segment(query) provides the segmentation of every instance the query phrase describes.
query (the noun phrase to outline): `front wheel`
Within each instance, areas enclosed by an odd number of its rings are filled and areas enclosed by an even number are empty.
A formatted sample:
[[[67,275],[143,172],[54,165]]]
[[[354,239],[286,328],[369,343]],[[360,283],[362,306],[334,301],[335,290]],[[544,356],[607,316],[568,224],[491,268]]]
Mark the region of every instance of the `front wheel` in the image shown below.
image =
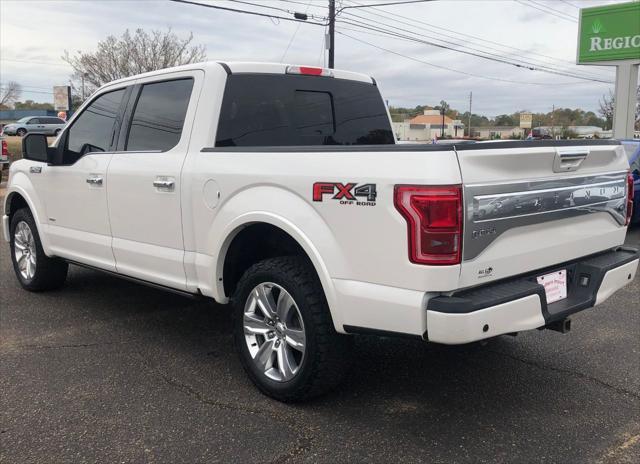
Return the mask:
[[[25,136],[27,132],[26,129],[22,128],[21,128],[17,130],[16,133],[18,136],[23,137]]]
[[[336,333],[322,289],[313,269],[305,260],[297,257],[281,257],[262,261],[249,268],[241,279],[233,298],[234,312],[234,339],[243,367],[251,379],[262,392],[278,400],[288,402],[305,400],[324,393],[338,384],[348,369],[352,343],[351,337]]]
[[[68,270],[68,264],[64,261],[57,258],[50,258],[45,255],[32,214],[26,207],[13,213],[10,225],[10,244],[12,261],[15,273],[22,287],[30,291],[39,291],[56,289],[62,286],[65,282]]]

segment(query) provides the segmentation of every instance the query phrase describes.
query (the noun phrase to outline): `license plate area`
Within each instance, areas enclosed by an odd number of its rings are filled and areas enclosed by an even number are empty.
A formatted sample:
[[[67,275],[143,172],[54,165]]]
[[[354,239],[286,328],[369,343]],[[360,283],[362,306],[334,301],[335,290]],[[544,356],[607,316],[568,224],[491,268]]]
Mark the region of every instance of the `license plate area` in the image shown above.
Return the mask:
[[[566,299],[567,297],[567,269],[564,269],[556,271],[550,273],[541,275],[536,278],[538,283],[544,287],[546,296],[547,304],[549,304]]]

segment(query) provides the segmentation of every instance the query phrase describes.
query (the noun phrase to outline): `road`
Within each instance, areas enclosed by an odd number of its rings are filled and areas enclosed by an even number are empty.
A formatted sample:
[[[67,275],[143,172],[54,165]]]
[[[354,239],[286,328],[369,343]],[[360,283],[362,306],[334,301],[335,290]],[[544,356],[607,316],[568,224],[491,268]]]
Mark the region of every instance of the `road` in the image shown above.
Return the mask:
[[[357,338],[354,370],[338,391],[304,405],[285,405],[266,398],[250,384],[232,350],[229,309],[204,301],[195,301],[72,266],[67,286],[56,292],[33,295],[20,289],[12,272],[7,243],[0,246],[0,463],[119,462],[250,462],[275,463],[407,462],[462,463],[491,462],[636,463],[640,446],[640,277],[597,309],[574,315],[572,333],[565,335],[545,330],[498,338],[483,346],[444,347],[403,339]],[[640,229],[629,235],[630,243],[640,243]]]

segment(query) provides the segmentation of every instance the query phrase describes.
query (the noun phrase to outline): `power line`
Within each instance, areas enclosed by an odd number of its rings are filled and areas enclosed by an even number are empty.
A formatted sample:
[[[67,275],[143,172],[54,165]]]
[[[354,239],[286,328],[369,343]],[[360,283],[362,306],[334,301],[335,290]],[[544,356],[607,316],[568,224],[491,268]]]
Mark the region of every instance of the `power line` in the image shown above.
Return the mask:
[[[534,55],[544,57],[560,63],[564,63],[573,65],[575,62],[565,60],[555,57],[532,51],[520,49],[512,46],[489,40],[477,36],[462,32],[457,31],[432,24],[416,19],[394,13],[384,10],[380,10],[372,8],[375,11],[381,12],[379,13],[368,11],[365,13],[387,19],[416,28],[417,26],[392,18],[400,18],[429,28],[447,32],[455,35],[455,37],[441,32],[433,31],[439,34],[455,39],[460,40],[458,36],[468,37],[475,40],[496,45],[505,49],[509,49],[519,53],[523,53],[527,55]],[[582,74],[600,77],[592,73],[582,71]],[[485,47],[496,51],[505,52],[485,45]],[[349,0],[351,4],[362,5],[353,0]],[[543,60],[535,59],[533,60],[545,63]]]
[[[259,7],[260,8],[276,10],[293,15],[297,12],[291,10],[272,6],[270,5],[261,4],[250,2],[243,0],[227,0],[228,2],[232,2],[242,4]],[[315,19],[326,20],[326,17],[317,17],[313,15],[309,15],[309,17],[313,17]],[[310,4],[312,0],[310,0],[309,3]]]
[[[283,62],[285,57],[291,46],[300,28],[301,24],[302,23],[298,23],[294,32],[290,40],[289,41],[287,46],[282,55],[280,62]],[[305,14],[306,14],[312,1],[313,0],[309,0],[308,4],[306,5]]]
[[[55,66],[59,66],[70,67],[70,65],[66,64],[51,62],[38,61],[30,60],[20,60],[14,59],[0,58],[0,61],[5,61],[21,63],[32,64],[37,64]]]
[[[567,21],[573,22],[577,22],[577,20],[570,17],[564,16],[554,13],[551,11],[544,8],[545,7],[542,8],[533,4],[532,0],[523,1],[519,0],[513,0],[516,2],[522,5],[527,6],[531,8],[533,8],[542,12]]]
[[[497,54],[471,47],[458,43],[449,42],[439,37],[436,37],[421,33],[414,32],[406,29],[397,27],[369,18],[365,18],[351,13],[347,13],[348,16],[352,16],[367,21],[371,21],[386,27],[391,27],[418,36],[436,40],[442,42],[450,47],[444,47],[463,53],[470,53],[467,50],[484,54],[482,55],[473,54],[476,56],[480,56],[487,59],[492,59],[488,57],[494,57],[493,59],[498,61],[516,66],[529,68],[534,67],[555,72],[559,70],[547,65],[541,65],[529,62],[518,58],[506,57],[501,54]],[[362,26],[369,26],[369,24],[360,22],[349,17],[347,19],[354,21]],[[588,77],[574,72],[571,76]],[[571,71],[563,70],[559,71],[565,74]],[[428,43],[437,46],[443,44],[435,44],[430,42]],[[457,48],[450,48],[453,47],[463,47],[463,49]],[[522,64],[514,63],[513,61],[518,62]],[[411,25],[411,27],[416,27]],[[395,31],[390,32],[395,33]]]
[[[579,10],[580,10],[580,7],[566,0],[560,0],[560,1],[573,7]]]
[[[209,8],[245,14],[264,17],[278,19],[295,22],[301,22],[312,25],[324,26],[323,23],[307,21],[283,16],[273,15],[253,11],[243,10],[232,8],[224,7],[216,5],[205,4],[187,0],[170,0],[170,1],[178,3],[194,5]]]
[[[496,81],[517,84],[529,85],[548,86],[552,84],[546,83],[538,83],[521,81],[517,81],[481,75],[460,70],[428,62],[421,59],[400,53],[371,43],[344,33],[340,31],[335,31],[339,34],[354,40],[378,49],[419,63],[453,72],[459,73],[467,76]]]
[[[573,16],[572,15],[565,12],[564,11],[553,8],[552,7],[537,0],[529,0],[530,2],[540,6],[540,7],[545,8],[549,10],[568,17],[572,19],[577,22],[578,18]]]
[[[346,22],[352,25],[369,29],[395,36],[409,39],[416,42],[469,55],[521,68],[525,68],[534,71],[539,71],[573,78],[600,82],[605,83],[610,83],[612,82],[580,76],[559,70],[537,66],[532,64],[518,64],[498,56],[489,56],[476,53],[466,50],[458,49],[446,44],[437,43],[428,40],[420,39],[377,26],[370,25],[357,21],[351,20]],[[422,36],[420,34],[400,28],[395,28],[415,35]],[[340,20],[342,23],[346,20]]]
[[[363,5],[342,7],[337,10],[337,14],[348,8],[364,8],[375,7],[388,6],[404,4],[420,3],[424,3],[429,2],[436,1],[438,0],[401,0],[403,1],[389,2],[382,3]]]

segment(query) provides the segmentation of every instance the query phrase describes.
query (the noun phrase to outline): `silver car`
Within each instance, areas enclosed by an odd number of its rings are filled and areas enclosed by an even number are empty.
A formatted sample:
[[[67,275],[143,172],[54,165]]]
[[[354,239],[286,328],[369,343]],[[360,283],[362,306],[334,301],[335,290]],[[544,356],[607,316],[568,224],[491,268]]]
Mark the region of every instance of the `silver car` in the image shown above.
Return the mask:
[[[36,133],[48,135],[57,135],[61,131],[65,124],[65,121],[57,117],[45,116],[32,116],[30,117],[25,117],[13,123],[4,126],[3,131],[4,135],[14,135],[23,136],[29,133]]]

